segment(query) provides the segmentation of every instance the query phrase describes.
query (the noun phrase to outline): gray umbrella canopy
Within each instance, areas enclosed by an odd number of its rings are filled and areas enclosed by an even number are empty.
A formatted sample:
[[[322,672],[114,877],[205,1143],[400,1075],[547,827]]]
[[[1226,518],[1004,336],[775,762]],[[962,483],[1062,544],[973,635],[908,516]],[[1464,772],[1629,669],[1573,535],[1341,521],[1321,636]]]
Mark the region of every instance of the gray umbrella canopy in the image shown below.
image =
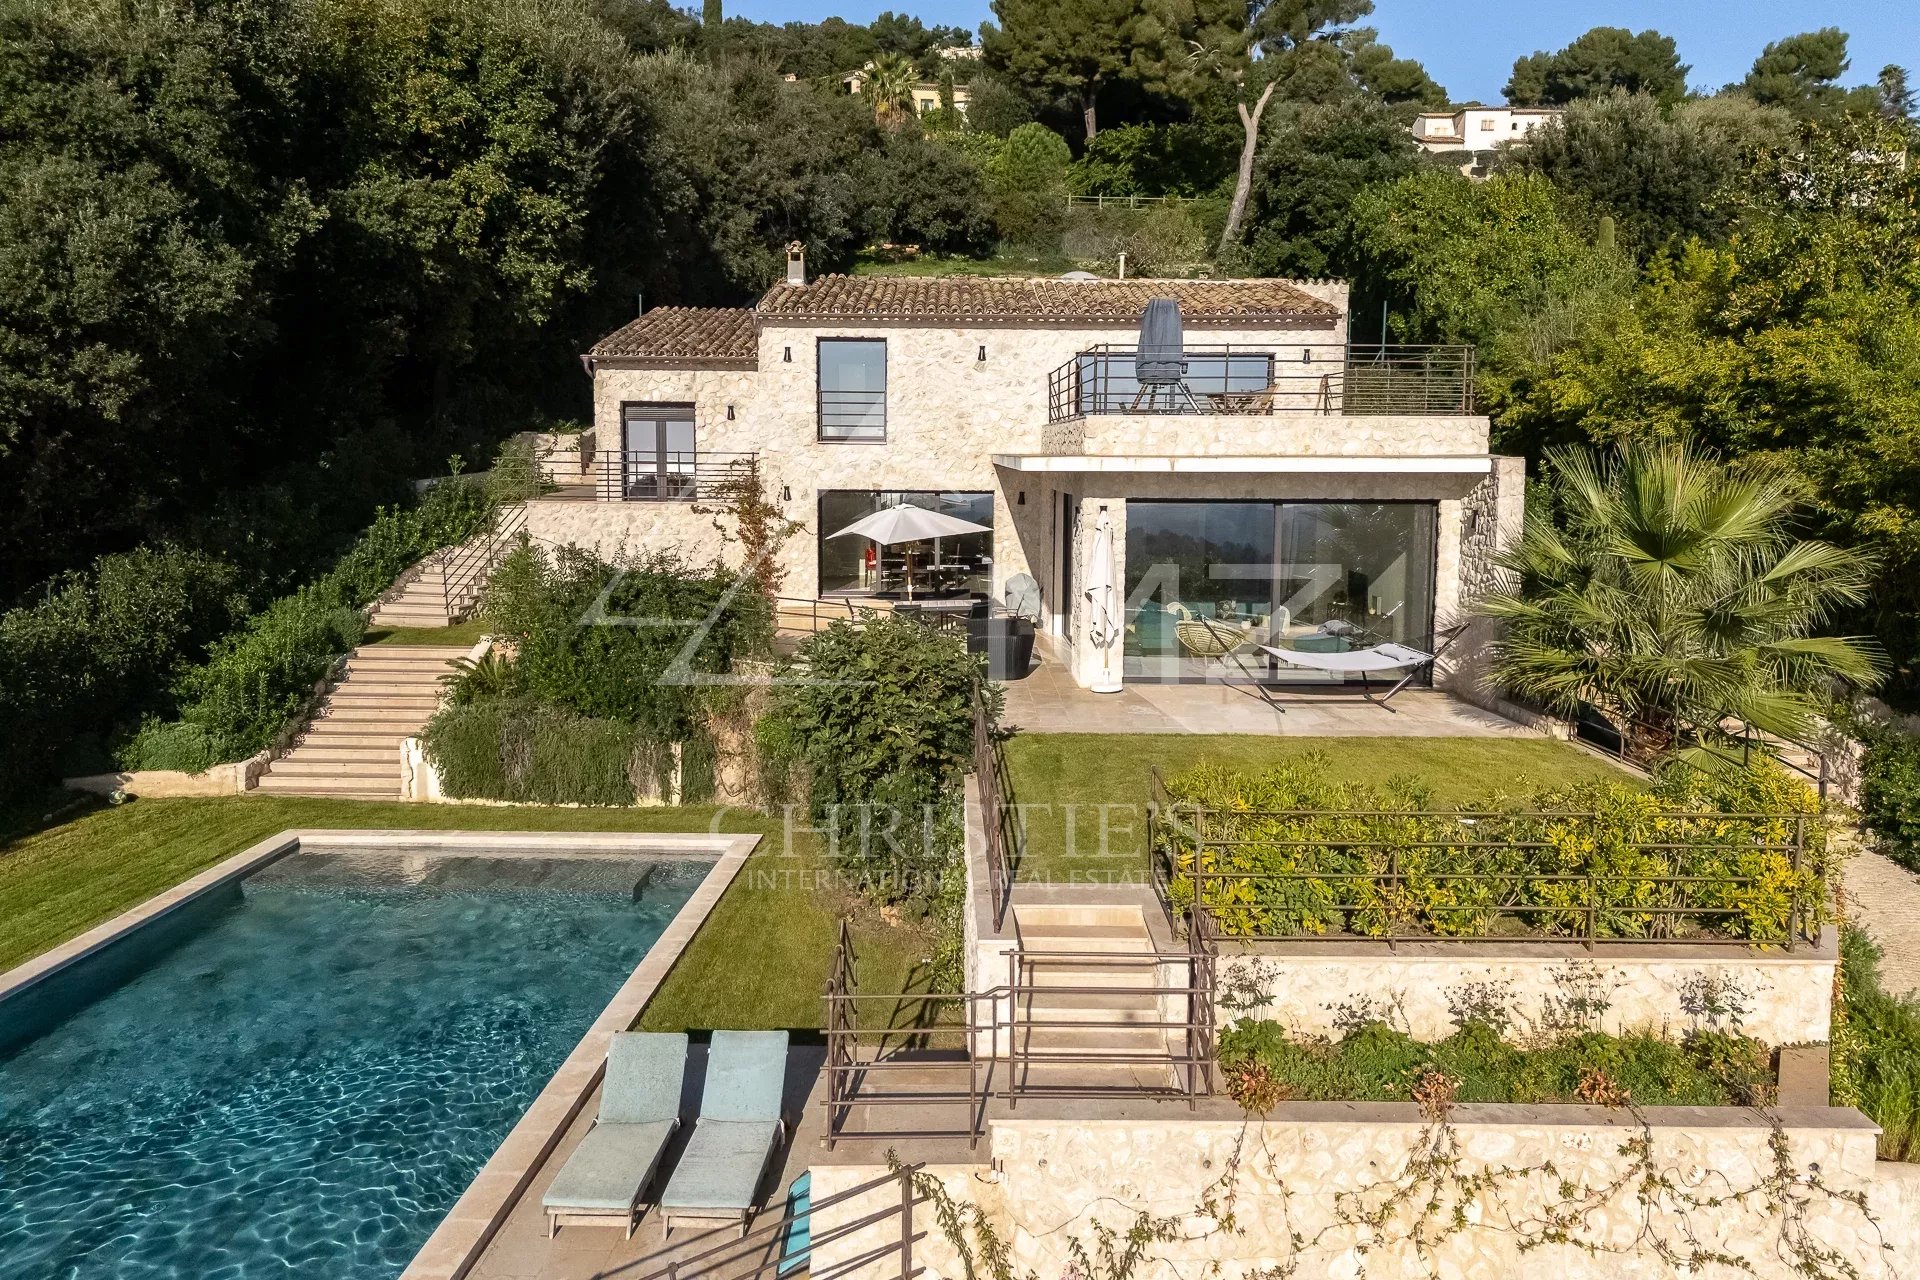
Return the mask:
[[[1186,369],[1181,317],[1177,300],[1156,297],[1148,302],[1143,315],[1136,356],[1136,379],[1141,386],[1172,385],[1182,382]]]

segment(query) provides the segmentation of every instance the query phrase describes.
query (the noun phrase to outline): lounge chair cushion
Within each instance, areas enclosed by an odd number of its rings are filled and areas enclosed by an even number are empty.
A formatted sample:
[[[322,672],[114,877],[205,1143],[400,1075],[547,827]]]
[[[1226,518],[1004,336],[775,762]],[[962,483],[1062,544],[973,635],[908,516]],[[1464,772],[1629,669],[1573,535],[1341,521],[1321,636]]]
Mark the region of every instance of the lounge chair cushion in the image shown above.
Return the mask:
[[[779,1122],[761,1120],[719,1121],[703,1118],[697,1125],[691,1141],[677,1163],[659,1202],[664,1210],[702,1210],[746,1213],[755,1202],[755,1193],[780,1130]]]
[[[744,1121],[767,1122],[780,1120],[789,1035],[785,1032],[714,1031],[711,1039],[700,1113],[702,1123],[710,1121]]]
[[[680,1033],[643,1033],[621,1032],[612,1037],[601,1090],[598,1117],[602,1123],[638,1124],[674,1120],[678,1115],[687,1055],[687,1037]]]
[[[655,1170],[676,1124],[672,1120],[630,1124],[601,1122],[595,1125],[575,1148],[546,1193],[542,1204],[548,1209],[618,1212],[631,1208]]]

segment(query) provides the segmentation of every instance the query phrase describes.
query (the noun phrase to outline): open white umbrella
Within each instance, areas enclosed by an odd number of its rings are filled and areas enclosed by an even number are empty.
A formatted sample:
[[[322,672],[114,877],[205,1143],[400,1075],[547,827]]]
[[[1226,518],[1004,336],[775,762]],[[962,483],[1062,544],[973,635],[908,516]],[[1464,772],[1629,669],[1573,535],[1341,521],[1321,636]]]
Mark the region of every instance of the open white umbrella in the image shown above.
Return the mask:
[[[1121,691],[1122,682],[1113,660],[1122,632],[1119,619],[1119,595],[1114,526],[1110,516],[1103,509],[1096,522],[1087,571],[1087,582],[1084,593],[1089,605],[1088,640],[1101,654],[1101,668],[1089,689],[1097,693],[1116,693]]]
[[[992,533],[991,528],[936,511],[902,503],[864,517],[827,537],[861,536],[882,545],[935,540],[934,562],[939,560],[938,539],[975,533]],[[909,599],[912,593],[909,579]]]
[[[942,513],[903,503],[866,516],[827,537],[861,536],[884,545],[926,540],[973,533],[991,533],[991,528]]]

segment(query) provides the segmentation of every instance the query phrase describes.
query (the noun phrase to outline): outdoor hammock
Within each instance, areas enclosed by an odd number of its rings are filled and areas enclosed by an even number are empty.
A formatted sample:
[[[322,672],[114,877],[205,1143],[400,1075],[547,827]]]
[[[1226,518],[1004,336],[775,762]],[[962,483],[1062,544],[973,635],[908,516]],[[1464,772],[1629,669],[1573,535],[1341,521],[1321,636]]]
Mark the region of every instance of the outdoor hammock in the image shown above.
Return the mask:
[[[1257,646],[1260,651],[1291,666],[1321,671],[1334,675],[1360,674],[1365,698],[1385,707],[1391,698],[1412,682],[1453,644],[1464,629],[1463,625],[1440,633],[1444,641],[1431,653],[1393,642],[1382,643],[1365,649],[1336,652],[1305,651],[1266,645]],[[1372,674],[1406,667],[1407,673],[1380,697],[1373,696],[1368,677]]]

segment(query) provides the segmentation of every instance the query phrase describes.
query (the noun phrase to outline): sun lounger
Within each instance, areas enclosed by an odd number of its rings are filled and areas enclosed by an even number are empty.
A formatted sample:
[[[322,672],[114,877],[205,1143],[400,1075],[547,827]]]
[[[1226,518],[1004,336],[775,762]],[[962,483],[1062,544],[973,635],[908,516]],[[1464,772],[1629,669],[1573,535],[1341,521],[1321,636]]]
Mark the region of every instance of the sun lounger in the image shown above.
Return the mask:
[[[784,1136],[781,1108],[788,1040],[786,1032],[715,1031],[711,1039],[701,1113],[688,1146],[680,1158],[659,1201],[666,1229],[685,1224],[738,1224],[743,1235],[754,1208],[758,1188]]]
[[[1324,651],[1308,648],[1285,648],[1268,645],[1259,646],[1261,651],[1288,665],[1338,675],[1358,674],[1361,678],[1364,698],[1390,710],[1387,704],[1445,652],[1464,630],[1464,626],[1457,626],[1439,634],[1444,640],[1433,653],[1394,643],[1384,643],[1358,650]],[[1372,692],[1371,675],[1403,668],[1407,673],[1378,698]]]
[[[677,1125],[688,1043],[685,1034],[617,1033],[612,1037],[596,1122],[568,1158],[543,1198],[551,1238],[561,1225],[624,1225],[629,1240],[642,1210],[639,1202]]]

